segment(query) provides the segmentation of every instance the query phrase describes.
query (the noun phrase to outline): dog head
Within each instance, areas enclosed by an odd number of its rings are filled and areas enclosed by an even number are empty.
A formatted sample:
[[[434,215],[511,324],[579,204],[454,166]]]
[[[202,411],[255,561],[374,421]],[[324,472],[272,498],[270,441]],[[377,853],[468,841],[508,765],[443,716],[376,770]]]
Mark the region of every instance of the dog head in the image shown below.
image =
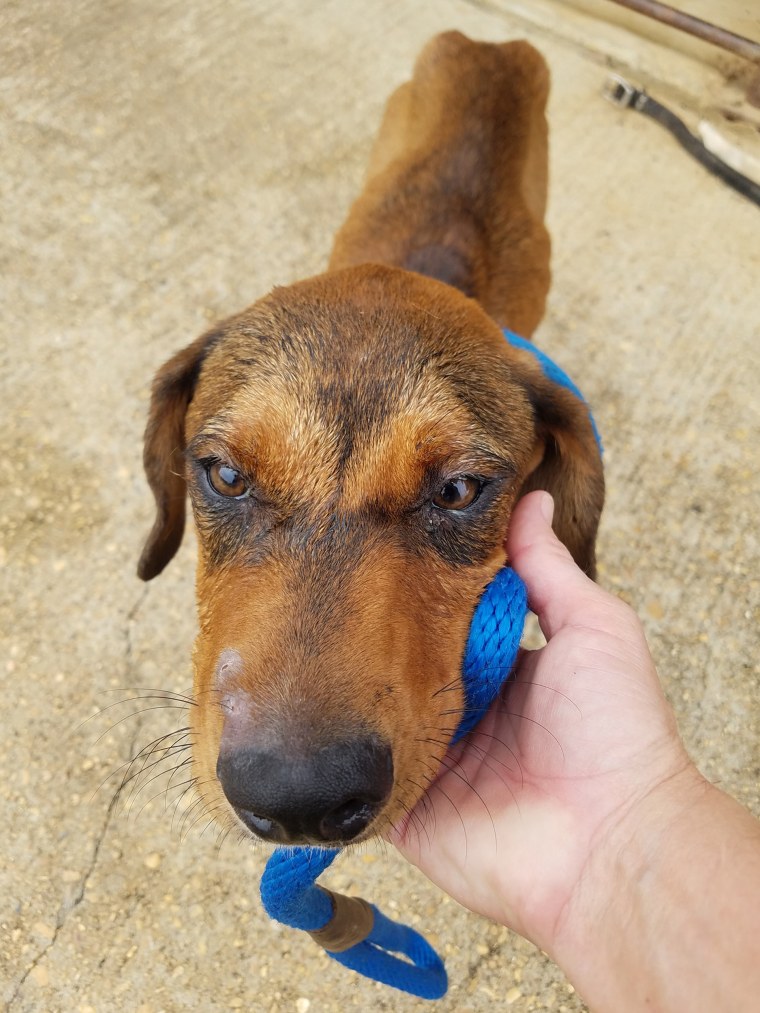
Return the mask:
[[[366,266],[337,271],[277,290],[170,359],[155,380],[144,462],[157,504],[157,518],[138,567],[145,580],[163,570],[181,541],[188,490],[199,538],[197,581],[199,630],[195,652],[194,764],[197,782],[211,809],[238,819],[256,835],[277,842],[331,845],[364,839],[402,817],[434,776],[464,708],[461,666],[470,621],[482,590],[505,560],[504,540],[512,507],[524,490],[541,486],[555,495],[557,531],[586,571],[593,572],[595,535],[604,492],[600,460],[587,409],[571,392],[548,381],[530,353],[513,348],[475,302],[442,283],[392,267]]]

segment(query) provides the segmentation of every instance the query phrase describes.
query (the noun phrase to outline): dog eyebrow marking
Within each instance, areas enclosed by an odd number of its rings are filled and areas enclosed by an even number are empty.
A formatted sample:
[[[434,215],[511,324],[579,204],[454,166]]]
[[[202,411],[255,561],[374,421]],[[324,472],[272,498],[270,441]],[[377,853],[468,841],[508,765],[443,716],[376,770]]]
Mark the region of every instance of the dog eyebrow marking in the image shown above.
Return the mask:
[[[417,397],[375,430],[370,437],[357,444],[347,465],[342,487],[341,503],[346,510],[357,512],[368,505],[385,503],[392,509],[401,510],[410,506],[418,499],[427,479],[437,471],[450,474],[479,473],[484,467],[502,474],[514,471],[514,465],[500,456],[465,406],[455,398],[444,393],[434,392],[425,397]]]
[[[325,512],[356,516],[368,509],[396,516],[416,506],[439,474],[442,479],[457,474],[484,474],[502,478],[514,473],[516,466],[488,434],[458,390],[440,377],[418,368],[413,376],[396,376],[385,385],[373,369],[358,391],[346,390],[346,376],[316,381],[304,371],[299,374],[297,388],[291,378],[269,372],[246,377],[221,410],[207,420],[187,445],[189,457],[218,456],[241,470],[265,499],[291,516],[297,512],[310,525],[320,516],[319,527],[325,523]],[[375,411],[370,414],[362,410],[367,394],[371,393]]]
[[[299,377],[299,387],[274,374],[254,375],[242,382],[219,413],[205,422],[202,429],[194,435],[188,446],[191,453],[215,452],[227,457],[262,489],[265,496],[288,507],[318,511],[336,498],[339,467],[339,442],[331,420],[315,407],[314,393],[307,377]]]

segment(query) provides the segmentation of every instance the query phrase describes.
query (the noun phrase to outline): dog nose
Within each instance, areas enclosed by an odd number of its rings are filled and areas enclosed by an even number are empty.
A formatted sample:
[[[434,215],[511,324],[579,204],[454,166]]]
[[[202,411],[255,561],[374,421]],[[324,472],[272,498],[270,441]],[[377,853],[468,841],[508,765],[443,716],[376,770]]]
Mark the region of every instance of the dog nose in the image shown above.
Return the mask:
[[[387,800],[393,784],[393,761],[390,746],[373,736],[331,743],[308,754],[286,747],[261,749],[254,746],[221,750],[217,764],[217,775],[225,794],[238,816],[253,833],[267,841],[289,844],[336,844],[353,840],[369,825]]]

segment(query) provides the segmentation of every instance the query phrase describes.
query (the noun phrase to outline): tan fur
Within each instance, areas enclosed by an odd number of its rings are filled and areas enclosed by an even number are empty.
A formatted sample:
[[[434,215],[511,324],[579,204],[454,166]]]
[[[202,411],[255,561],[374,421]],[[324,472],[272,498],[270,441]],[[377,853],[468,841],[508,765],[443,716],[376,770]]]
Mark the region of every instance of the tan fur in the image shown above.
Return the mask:
[[[214,773],[226,719],[219,701],[233,698],[237,709],[235,736],[289,736],[307,749],[369,729],[392,746],[395,787],[383,812],[362,836],[377,832],[415,802],[436,771],[464,701],[459,674],[470,620],[482,589],[505,560],[503,542],[513,504],[530,487],[548,488],[557,498],[557,530],[586,570],[594,571],[594,542],[603,496],[601,463],[586,409],[572,394],[548,381],[532,356],[505,343],[499,324],[530,334],[542,316],[549,279],[549,241],[543,222],[546,193],[546,99],[549,75],[539,54],[524,41],[490,46],[448,32],[425,47],[411,81],[392,95],[372,156],[367,185],[337,237],[328,273],[275,291],[171,359],[157,375],[146,438],[146,468],[159,512],[138,569],[146,580],[162,570],[182,538],[185,481],[178,451],[186,449],[187,476],[199,534],[197,592],[200,627],[195,653],[194,761],[199,790],[219,818],[234,818]],[[470,520],[432,509],[428,476],[484,475],[490,491]],[[200,461],[210,457],[235,467],[251,482],[252,498],[240,503],[220,502],[209,490]],[[231,648],[242,661],[230,672],[220,661]]]
[[[542,318],[550,281],[549,264],[550,240],[543,221],[546,207],[548,147],[544,110],[549,88],[549,74],[541,55],[524,41],[494,45],[473,42],[456,31],[435,37],[418,57],[414,77],[391,95],[370,161],[366,185],[336,238],[329,266],[334,268],[373,261],[408,266],[409,255],[426,246],[448,250],[460,260],[468,291],[496,321],[529,338]],[[505,138],[510,148],[505,158]]]

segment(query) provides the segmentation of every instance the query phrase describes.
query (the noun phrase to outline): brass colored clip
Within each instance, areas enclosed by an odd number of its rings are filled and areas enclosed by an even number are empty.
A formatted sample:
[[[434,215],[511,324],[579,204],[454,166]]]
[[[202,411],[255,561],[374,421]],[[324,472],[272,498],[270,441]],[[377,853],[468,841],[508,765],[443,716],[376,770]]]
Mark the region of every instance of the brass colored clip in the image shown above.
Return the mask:
[[[330,952],[342,952],[365,940],[371,932],[374,924],[374,913],[369,903],[358,897],[351,897],[318,887],[328,894],[331,900],[333,911],[332,919],[322,928],[308,933],[321,947]]]

